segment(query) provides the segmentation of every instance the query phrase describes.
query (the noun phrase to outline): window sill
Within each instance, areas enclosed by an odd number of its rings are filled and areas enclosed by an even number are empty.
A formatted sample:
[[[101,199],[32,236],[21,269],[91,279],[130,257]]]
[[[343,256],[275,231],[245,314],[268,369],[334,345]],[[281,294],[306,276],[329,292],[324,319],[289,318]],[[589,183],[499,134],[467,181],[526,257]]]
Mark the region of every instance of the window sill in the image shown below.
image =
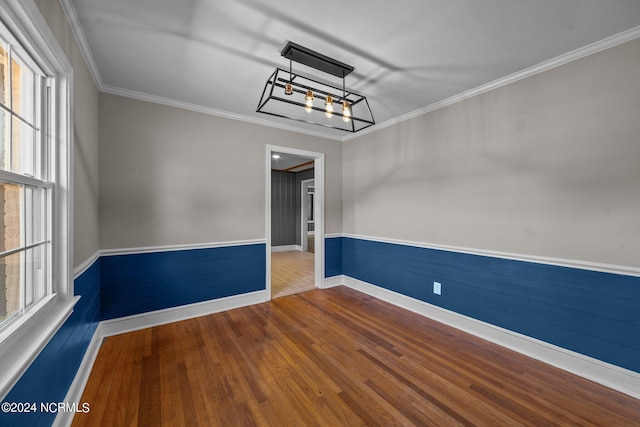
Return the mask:
[[[77,296],[63,300],[54,294],[39,304],[43,305],[30,316],[2,333],[2,341],[0,345],[0,401],[6,396],[42,350],[72,313],[74,305],[81,297]]]

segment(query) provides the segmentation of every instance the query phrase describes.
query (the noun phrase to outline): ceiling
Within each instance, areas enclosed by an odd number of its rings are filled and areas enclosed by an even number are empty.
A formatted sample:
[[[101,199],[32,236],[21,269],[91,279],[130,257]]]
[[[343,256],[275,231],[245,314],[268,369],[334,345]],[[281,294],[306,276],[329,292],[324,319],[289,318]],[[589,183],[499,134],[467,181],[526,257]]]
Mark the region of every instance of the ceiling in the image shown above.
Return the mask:
[[[314,168],[314,159],[312,158],[298,156],[287,153],[272,152],[271,165],[272,170],[291,172],[295,173],[305,171]]]
[[[347,88],[366,96],[379,128],[398,119],[581,48],[625,32],[637,38],[640,24],[640,0],[361,0],[316,2],[295,0],[273,2],[250,0],[62,0],[100,91],[119,94],[338,139],[345,137],[344,132],[268,116],[255,112],[265,82],[276,67],[288,68],[288,61],[279,54],[287,42],[292,41],[355,67],[355,71],[345,79]],[[334,77],[294,63],[294,71],[338,85]]]

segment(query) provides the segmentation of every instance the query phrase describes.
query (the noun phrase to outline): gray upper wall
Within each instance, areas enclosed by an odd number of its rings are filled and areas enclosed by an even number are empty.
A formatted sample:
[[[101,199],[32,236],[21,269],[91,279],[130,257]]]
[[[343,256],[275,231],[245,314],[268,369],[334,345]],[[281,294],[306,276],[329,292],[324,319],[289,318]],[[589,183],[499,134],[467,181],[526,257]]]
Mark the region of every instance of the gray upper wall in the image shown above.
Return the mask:
[[[99,98],[100,118],[100,248],[110,249],[236,241],[266,238],[265,224],[266,166],[266,144],[324,153],[326,182],[325,221],[327,233],[340,233],[342,229],[342,146],[340,142],[229,119],[108,94],[101,93]]]
[[[640,267],[640,71],[640,40],[635,40],[376,132],[345,142],[343,155],[344,233],[461,247],[636,267]]]
[[[98,106],[98,91],[63,10],[59,2],[50,0],[35,0],[36,4],[73,68],[73,130],[74,140],[73,163],[73,228],[74,246],[73,265],[77,267],[92,257],[99,248],[98,181],[98,123],[99,119]]]

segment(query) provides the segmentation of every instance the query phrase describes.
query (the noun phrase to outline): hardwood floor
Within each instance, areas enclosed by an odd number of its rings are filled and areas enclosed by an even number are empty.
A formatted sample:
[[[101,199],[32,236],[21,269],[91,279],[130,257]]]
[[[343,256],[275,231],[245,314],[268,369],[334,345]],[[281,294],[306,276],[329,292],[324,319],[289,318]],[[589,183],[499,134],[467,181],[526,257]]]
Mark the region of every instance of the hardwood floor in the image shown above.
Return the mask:
[[[277,298],[283,296],[314,289],[314,254],[309,252],[295,251],[285,251],[283,252],[272,252],[271,257],[271,290],[272,298]]]
[[[314,290],[247,307],[107,338],[102,346],[82,398],[92,406],[89,414],[76,414],[73,426],[307,426],[384,426],[401,425],[464,426],[573,425],[624,426],[640,425],[640,401],[345,287]]]

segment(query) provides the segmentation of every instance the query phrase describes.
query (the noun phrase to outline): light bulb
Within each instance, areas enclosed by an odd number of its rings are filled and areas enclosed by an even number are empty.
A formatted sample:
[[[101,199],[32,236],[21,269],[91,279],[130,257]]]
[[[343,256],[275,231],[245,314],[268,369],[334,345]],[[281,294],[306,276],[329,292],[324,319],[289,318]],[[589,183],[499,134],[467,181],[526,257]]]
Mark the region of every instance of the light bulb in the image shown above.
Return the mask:
[[[331,118],[333,115],[333,102],[332,97],[331,95],[327,95],[325,106],[325,115],[327,118]]]
[[[310,90],[308,90],[305,97],[306,102],[305,103],[305,110],[307,113],[311,113],[313,105],[313,101],[314,97],[313,92]]]
[[[342,110],[343,120],[346,124],[347,123],[350,121],[351,115],[351,108],[348,102],[345,99],[342,104],[343,108]]]
[[[285,92],[284,90],[285,95],[292,95],[293,93],[293,91],[291,83],[287,83],[285,87]]]

